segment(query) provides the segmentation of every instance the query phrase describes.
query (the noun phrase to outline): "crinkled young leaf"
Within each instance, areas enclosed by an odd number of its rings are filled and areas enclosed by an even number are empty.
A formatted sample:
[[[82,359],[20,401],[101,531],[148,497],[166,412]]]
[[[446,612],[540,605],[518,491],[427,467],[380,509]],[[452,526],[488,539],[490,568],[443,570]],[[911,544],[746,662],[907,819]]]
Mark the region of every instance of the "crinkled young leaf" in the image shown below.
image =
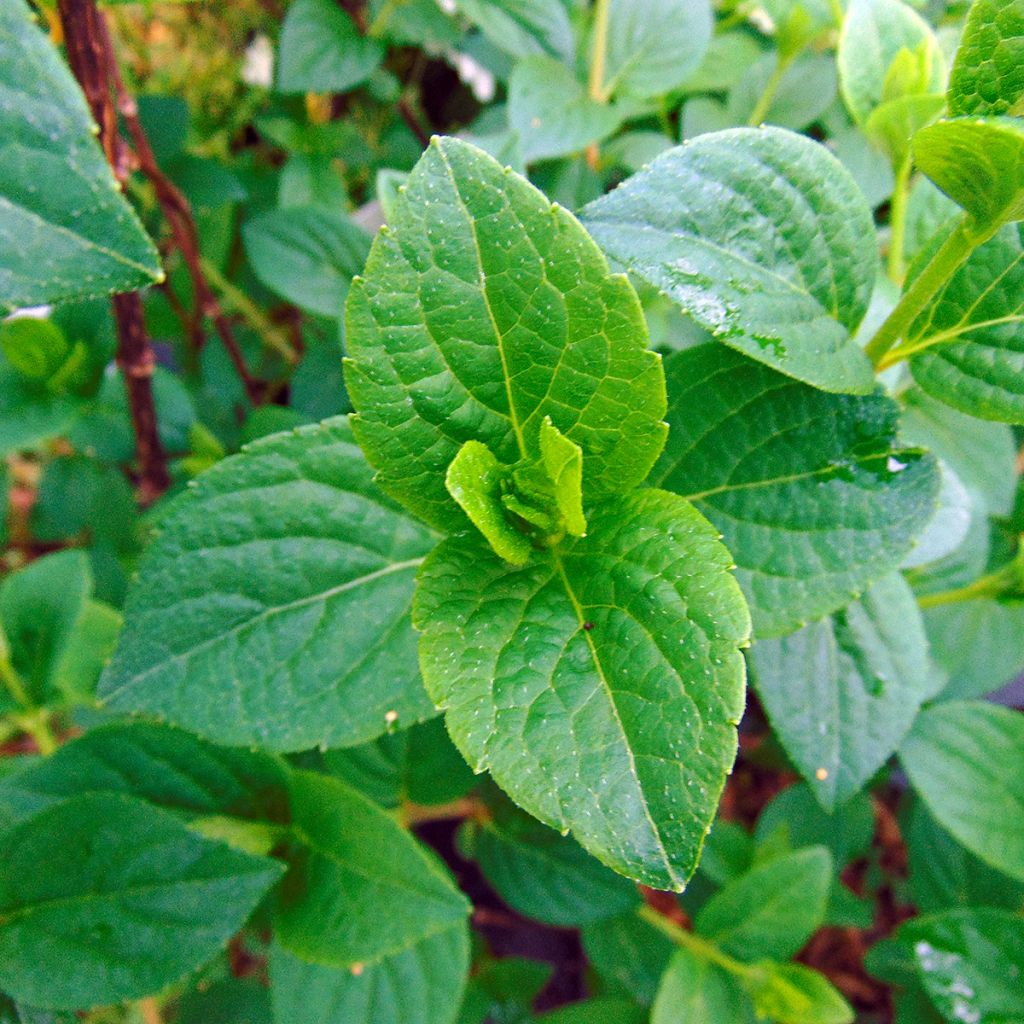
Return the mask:
[[[332,0],[297,0],[289,8],[282,25],[277,80],[277,90],[287,93],[320,92],[344,92],[366,80],[380,65],[386,50],[380,41],[361,35],[347,10]]]
[[[683,310],[727,345],[796,378],[828,391],[866,394],[874,387],[870,363],[850,335],[863,318],[874,283],[878,258],[871,215],[863,196],[848,172],[823,146],[783,129],[740,129],[708,134],[667,152],[611,193],[585,207],[584,224],[609,256],[676,302]]]
[[[714,19],[710,0],[610,0],[608,11],[607,42],[604,89],[609,95],[620,93],[641,97],[655,97],[680,87],[699,66],[711,40]]]
[[[466,518],[445,489],[445,472],[464,441],[479,440],[506,466],[538,457],[540,425],[548,415],[561,432],[584,450],[583,487],[588,500],[629,490],[643,480],[664,444],[664,380],[659,357],[646,349],[647,333],[639,301],[625,277],[610,274],[604,256],[571,214],[550,202],[529,183],[471,145],[452,139],[436,139],[415,167],[390,223],[375,239],[363,279],[354,282],[347,306],[347,384],[357,411],[352,427],[385,490],[431,524],[449,530],[466,529]]]
[[[781,636],[839,608],[898,565],[934,512],[940,477],[934,459],[917,449],[903,447],[896,437],[898,406],[883,395],[837,396],[815,390],[717,345],[705,345],[674,354],[665,362],[671,395],[669,444],[650,477],[652,483],[687,497],[720,529],[738,567],[737,576],[751,607],[757,637]]]
[[[1024,987],[1020,984],[1024,973],[1024,916],[985,907],[949,911],[906,921],[896,934],[897,941],[911,951],[918,978],[935,1007],[947,1021],[986,1024],[1011,1024],[1024,1018]]]
[[[1013,423],[1024,423],[1024,224],[1007,224],[991,239],[976,249],[949,280],[923,315],[912,325],[905,338],[906,345],[923,350],[911,358],[910,367],[916,383],[931,396],[975,417]],[[932,244],[924,253],[935,252]]]
[[[411,950],[426,939],[461,925],[468,913],[469,905],[440,864],[385,812],[337,778],[306,772],[294,772],[290,780],[292,831],[297,845],[292,854],[292,868],[283,885],[275,917],[275,934],[283,947],[308,962],[350,968],[356,964],[368,965]]]
[[[651,1024],[728,1024],[753,1024],[755,1018],[750,1003],[736,979],[717,966],[682,947],[675,951],[661,979],[650,1017]]]
[[[909,6],[899,0],[851,0],[843,25],[837,56],[842,94],[855,121],[863,124],[880,103],[905,95],[945,92],[946,78],[945,62],[935,36],[927,22]],[[920,77],[916,88],[892,90],[892,65],[904,62],[915,64]]]
[[[272,947],[270,958],[271,995],[276,1024],[453,1024],[458,1014],[470,964],[470,945],[467,924],[462,921],[423,940],[404,951],[363,966],[357,973],[348,967],[333,967],[307,963],[278,944]]]
[[[664,492],[646,489],[593,507],[586,538],[537,555],[520,569],[499,560],[480,539],[466,535],[443,542],[420,571],[414,610],[425,682],[436,703],[446,710],[448,728],[457,746],[476,769],[487,769],[517,803],[549,825],[572,831],[580,844],[613,869],[656,887],[680,889],[693,871],[736,748],[735,726],[743,707],[743,662],[738,650],[746,641],[750,623],[738,588],[728,571],[730,559],[712,527],[689,504]]]
[[[716,893],[704,904],[697,916],[694,927],[697,933],[713,941],[729,954],[746,962],[769,958],[785,960],[797,952],[823,921],[832,880],[833,862],[828,850],[821,846],[813,846],[757,864]]]
[[[1020,757],[1024,744],[1024,715],[1010,709],[973,700],[938,704],[921,713],[900,749],[900,758],[916,791],[923,799],[934,818],[972,853],[1013,878],[1024,879],[1024,759]]]
[[[223,815],[287,822],[286,769],[277,758],[255,751],[217,747],[181,730],[153,723],[112,723],[94,729],[62,746],[57,752],[0,781],[0,825],[6,826],[65,799],[95,792],[118,793],[139,797],[166,809],[194,815]]]
[[[913,141],[914,158],[919,169],[970,215],[973,231],[982,236],[1004,223],[1024,219],[1024,118],[996,117],[985,119],[967,117],[941,121],[918,132]]]
[[[109,708],[155,715],[222,743],[288,750],[357,744],[381,734],[395,715],[399,724],[422,720],[434,713],[418,679],[415,638],[408,615],[415,571],[434,543],[434,536],[380,493],[343,417],[262,440],[203,474],[162,521],[160,534],[147,551],[127,603],[122,640],[100,683],[100,694]]]
[[[86,794],[51,807],[6,831],[0,841],[0,987],[30,1004],[49,1008],[70,1009],[103,1005],[153,994],[205,963],[236,932],[283,870],[277,861],[247,854],[196,834],[174,816],[126,795]]]
[[[952,115],[1024,115],[1024,4],[1019,0],[974,0],[950,76],[949,107]]]
[[[0,5],[0,314],[24,306],[134,289],[163,278],[157,253],[135,214],[119,192],[106,160],[94,136],[91,117],[77,84],[22,0],[1,0]]]
[[[830,810],[856,793],[896,749],[909,729],[923,700],[942,684],[929,659],[923,623],[914,596],[900,574],[892,573],[871,586],[859,601],[785,638],[759,641],[752,649],[753,679],[774,731],[824,808]]]

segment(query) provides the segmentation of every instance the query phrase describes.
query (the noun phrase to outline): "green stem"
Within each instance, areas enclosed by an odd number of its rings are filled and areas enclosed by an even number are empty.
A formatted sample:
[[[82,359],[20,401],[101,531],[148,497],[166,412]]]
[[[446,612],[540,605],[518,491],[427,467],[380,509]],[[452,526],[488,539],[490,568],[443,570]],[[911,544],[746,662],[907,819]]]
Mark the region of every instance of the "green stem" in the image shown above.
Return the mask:
[[[969,331],[975,331],[991,327],[1024,322],[1024,314],[1011,314],[1006,316],[972,323],[962,323],[954,328],[918,339],[892,348],[879,363],[877,368],[881,371],[913,355],[939,344],[954,340]]]
[[[900,300],[889,316],[865,348],[865,353],[877,367],[883,358],[901,337],[953,273],[986,238],[974,236],[969,232],[965,217],[945,241]]]
[[[770,110],[783,77],[792,59],[784,60],[779,56],[775,67],[755,105],[753,110],[747,122],[748,126],[758,126],[763,123]]]
[[[58,749],[59,744],[50,727],[48,714],[43,708],[35,711],[12,715],[10,720],[24,733],[32,738],[40,754],[44,756],[48,756]]]
[[[590,60],[588,87],[588,93],[591,99],[601,103],[607,102],[608,98],[604,83],[606,64],[610,0],[596,0],[594,17],[593,42]]]
[[[14,668],[8,657],[0,654],[0,680],[16,702],[24,708],[31,708],[33,703],[20,676]]]
[[[907,208],[912,162],[908,157],[896,171],[894,189],[891,201],[890,216],[890,240],[887,263],[888,276],[895,284],[901,285],[905,275],[905,262],[904,258]]]
[[[997,598],[1017,591],[1024,587],[1024,543],[1018,549],[1016,556],[1010,562],[964,586],[921,596],[918,600],[919,607],[927,608],[964,602],[981,598]]]
[[[660,931],[677,944],[684,947],[702,959],[715,964],[730,973],[740,977],[751,976],[757,973],[756,968],[738,961],[726,954],[714,944],[680,927],[648,905],[644,904],[637,911],[638,916],[652,926]]]

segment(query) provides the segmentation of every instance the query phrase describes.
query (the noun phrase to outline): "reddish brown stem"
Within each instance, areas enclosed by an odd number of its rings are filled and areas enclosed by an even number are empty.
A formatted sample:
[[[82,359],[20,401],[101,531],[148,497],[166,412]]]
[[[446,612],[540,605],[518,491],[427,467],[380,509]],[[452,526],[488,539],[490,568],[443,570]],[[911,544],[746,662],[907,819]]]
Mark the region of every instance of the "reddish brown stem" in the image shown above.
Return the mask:
[[[123,373],[136,443],[140,500],[148,504],[165,491],[170,483],[165,453],[159,435],[151,380],[156,360],[145,330],[141,298],[137,291],[113,297],[113,307],[118,339],[116,360]],[[111,97],[106,57],[105,27],[94,0],[57,0],[70,67],[82,88],[100,131],[101,144],[119,181],[123,182],[129,172],[125,148],[117,130],[116,114]]]

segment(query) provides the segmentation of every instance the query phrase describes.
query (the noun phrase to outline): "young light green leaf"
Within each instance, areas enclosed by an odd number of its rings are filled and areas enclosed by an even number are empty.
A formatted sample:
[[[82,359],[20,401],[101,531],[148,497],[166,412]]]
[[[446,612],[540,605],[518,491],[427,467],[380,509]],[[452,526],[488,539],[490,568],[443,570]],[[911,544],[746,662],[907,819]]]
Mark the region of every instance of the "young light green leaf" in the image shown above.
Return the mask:
[[[927,93],[899,97],[881,104],[872,111],[864,126],[864,132],[876,147],[886,155],[891,166],[897,169],[905,165],[911,154],[911,141],[916,132],[936,119],[945,108],[945,97],[940,94]]]
[[[347,308],[347,384],[357,411],[352,426],[384,489],[431,524],[447,530],[465,530],[466,518],[445,489],[445,471],[465,440],[481,441],[505,466],[538,458],[540,426],[547,415],[564,435],[583,449],[583,482],[588,501],[629,490],[645,478],[664,442],[664,380],[659,358],[645,348],[647,333],[640,305],[628,280],[609,273],[605,259],[577,221],[525,181],[473,146],[453,139],[436,139],[417,164],[387,228],[375,239],[364,277],[353,285]]]
[[[1024,919],[1021,915],[988,908],[973,908],[949,911],[908,921],[898,931],[896,939],[911,951],[920,981],[936,1009],[951,1023],[971,1021],[987,1024],[1009,1024],[1024,1018],[1024,990],[1019,982],[1024,973]]]
[[[913,141],[914,158],[920,170],[970,215],[972,232],[981,239],[1004,223],[1024,219],[1024,119],[1005,117],[982,119],[969,117],[941,121],[918,132]]]
[[[1024,7],[1019,0],[974,0],[950,76],[949,99],[950,113],[956,116],[1024,115]]]
[[[601,84],[605,95],[626,94],[644,98],[660,96],[681,86],[699,66],[711,40],[714,19],[710,0],[609,0],[608,13],[605,79]]]
[[[759,641],[752,650],[753,679],[774,731],[824,808],[830,811],[858,791],[895,751],[911,725],[923,700],[933,694],[943,681],[930,662],[923,623],[913,594],[899,573],[889,574],[870,587],[862,598],[829,617],[782,639]]]
[[[307,963],[278,944],[271,947],[270,964],[271,995],[276,1024],[453,1024],[458,1014],[470,964],[470,943],[467,925],[462,921],[423,940],[408,949],[355,970]]]
[[[738,981],[721,969],[684,948],[675,951],[661,979],[656,997],[651,1011],[650,1024],[755,1024],[751,1005]]]
[[[916,383],[931,396],[975,417],[1013,423],[1024,423],[1024,229],[1024,224],[1007,224],[991,239],[976,249],[949,280],[926,311],[908,330],[904,345],[912,356],[910,367]],[[934,252],[935,244],[927,247],[912,274],[923,265],[924,253]]]
[[[365,81],[382,62],[386,50],[378,40],[361,35],[348,12],[332,0],[298,0],[289,7],[282,26],[277,79],[277,89],[283,93],[326,92],[344,92]]]
[[[390,723],[409,724],[434,713],[419,681],[415,638],[408,615],[415,571],[435,541],[433,536],[380,493],[343,417],[269,437],[209,469],[163,519],[160,534],[141,562],[139,579],[128,597],[122,640],[100,683],[99,692],[110,709],[147,712],[223,743],[287,750],[356,744],[382,734]]]
[[[57,752],[0,781],[0,824],[7,826],[63,800],[89,793],[119,793],[139,797],[162,808],[191,815],[226,815],[277,822],[287,822],[286,767],[274,757],[255,751],[217,747],[178,729],[152,723],[114,723],[98,727],[62,746]]]
[[[290,780],[292,831],[298,845],[291,855],[292,868],[284,883],[275,916],[275,933],[283,948],[309,962],[338,967],[371,964],[413,949],[420,943],[463,922],[470,906],[438,863],[386,813],[339,779],[307,772],[294,772]],[[379,912],[382,905],[390,908],[384,917]],[[397,885],[402,898],[393,899]]]
[[[734,129],[704,136],[668,151],[611,193],[590,204],[583,213],[585,225],[609,256],[675,301],[687,313],[726,344],[793,377],[828,391],[866,393],[874,386],[870,364],[850,335],[862,319],[874,284],[877,260],[871,215],[864,198],[844,167],[822,146],[783,129]]]
[[[474,859],[489,882],[509,905],[526,916],[555,926],[576,927],[622,914],[639,905],[640,897],[636,887],[592,858],[576,843],[517,811],[503,811],[478,826],[473,826],[467,838]]]
[[[759,1018],[768,1018],[779,1024],[851,1024],[855,1018],[853,1010],[842,996],[823,975],[797,963],[783,964],[766,962],[758,965],[759,973],[745,978],[745,988],[753,1001]]]
[[[276,861],[246,854],[196,835],[175,817],[129,796],[92,793],[54,805],[5,832],[0,840],[0,987],[30,1004],[59,1010],[104,1005],[153,994],[206,962],[238,930],[283,869]]]
[[[842,94],[848,108],[857,122],[864,123],[879,104],[903,95],[941,94],[945,91],[946,69],[941,50],[929,24],[909,6],[899,0],[851,0],[843,25],[837,56]]]
[[[671,355],[665,364],[671,393],[669,444],[649,478],[652,483],[687,497],[720,529],[739,567],[737,576],[750,604],[757,637],[782,636],[846,605],[870,584],[898,566],[934,512],[940,477],[934,459],[917,449],[903,447],[896,438],[898,407],[879,393],[862,397],[830,395],[799,383],[717,345],[705,345]]]
[[[137,288],[163,278],[157,253],[135,214],[119,192],[105,158],[94,136],[92,120],[77,84],[22,0],[1,0],[0,13],[0,314],[19,307]]]
[[[601,141],[613,133],[622,123],[623,117],[613,106],[593,100],[571,70],[558,60],[548,56],[534,56],[517,63],[509,81],[508,115],[510,128],[518,134],[523,159],[526,163],[566,156],[581,151],[589,144]]]
[[[575,537],[585,537],[587,525],[583,510],[583,454],[580,448],[561,433],[547,417],[542,423],[539,437],[541,461],[552,486],[555,504],[565,525],[566,532]]]
[[[823,921],[832,880],[833,862],[828,850],[821,846],[813,846],[759,863],[715,894],[705,903],[696,917],[695,931],[719,945],[727,953],[746,962],[769,958],[785,960],[797,952]]]
[[[573,831],[580,844],[613,869],[656,887],[680,889],[693,871],[736,748],[735,724],[742,710],[743,664],[737,648],[745,643],[750,623],[739,590],[728,572],[729,557],[712,528],[690,505],[665,492],[645,490],[601,503],[592,509],[587,537],[539,555],[522,568],[509,567],[472,536],[444,541],[421,569],[414,606],[424,679],[436,703],[445,709],[451,737],[475,769],[487,769],[517,803],[549,825]]]
[[[921,713],[900,749],[900,759],[915,788],[936,820],[972,853],[1013,878],[1024,879],[1024,762],[1019,755],[1024,746],[1024,716],[1015,711],[995,705],[969,701],[938,704]]]
[[[572,26],[565,5],[544,0],[457,0],[457,5],[481,30],[494,45],[515,57],[523,59],[542,54],[558,58],[564,63],[572,65],[575,52],[575,39]]]
[[[263,284],[287,300],[313,313],[334,318],[341,316],[350,282],[363,266],[369,247],[369,239],[365,232],[341,213],[314,207],[269,210],[247,222],[241,230],[246,252],[254,272]]]

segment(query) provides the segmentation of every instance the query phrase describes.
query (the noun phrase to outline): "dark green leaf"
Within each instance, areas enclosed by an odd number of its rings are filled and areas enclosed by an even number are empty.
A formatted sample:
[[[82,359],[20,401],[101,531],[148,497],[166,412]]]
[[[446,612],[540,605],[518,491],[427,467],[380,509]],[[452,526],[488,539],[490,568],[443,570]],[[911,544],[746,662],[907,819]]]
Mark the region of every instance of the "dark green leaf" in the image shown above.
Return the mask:
[[[670,939],[631,912],[621,917],[586,926],[581,930],[584,948],[589,961],[607,985],[615,991],[627,994],[646,1007],[654,1001],[665,968],[676,947]]]
[[[865,200],[849,174],[823,146],[781,129],[737,129],[704,136],[665,153],[613,192],[589,205],[584,212],[585,224],[610,257],[673,299],[684,311],[728,345],[795,378],[829,391],[867,393],[874,386],[871,366],[850,335],[864,316],[875,279],[877,253],[871,216]]]

